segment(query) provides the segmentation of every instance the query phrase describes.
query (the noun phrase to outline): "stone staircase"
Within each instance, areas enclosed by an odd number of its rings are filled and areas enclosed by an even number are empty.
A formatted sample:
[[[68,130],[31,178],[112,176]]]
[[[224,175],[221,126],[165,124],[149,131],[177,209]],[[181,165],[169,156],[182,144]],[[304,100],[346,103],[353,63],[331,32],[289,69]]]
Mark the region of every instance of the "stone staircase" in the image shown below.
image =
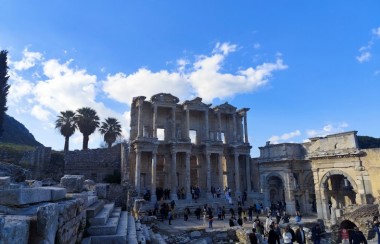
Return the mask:
[[[91,194],[88,198],[88,206],[86,210],[87,218],[87,227],[86,231],[88,235],[88,237],[82,240],[82,244],[93,244],[116,243],[114,244],[123,243],[123,244],[127,243],[128,235],[129,235],[128,230],[129,226],[134,225],[134,220],[132,216],[127,212],[120,209],[122,208],[115,207],[115,203],[107,203],[107,204],[96,196],[91,196]],[[131,237],[133,234],[131,232]],[[133,237],[131,238],[133,241]]]

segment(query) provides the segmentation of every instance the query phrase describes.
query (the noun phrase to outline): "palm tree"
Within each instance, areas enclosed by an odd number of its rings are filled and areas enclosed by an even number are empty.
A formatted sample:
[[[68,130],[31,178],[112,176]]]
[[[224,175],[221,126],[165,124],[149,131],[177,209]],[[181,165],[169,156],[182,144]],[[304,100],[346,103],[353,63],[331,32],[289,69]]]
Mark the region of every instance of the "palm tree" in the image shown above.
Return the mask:
[[[76,111],[77,113],[75,117],[76,123],[80,131],[83,135],[83,150],[88,148],[89,135],[91,135],[99,126],[99,118],[95,110],[91,108],[87,107],[82,107],[84,108],[81,108]]]
[[[61,115],[57,115],[57,119],[55,122],[55,128],[60,130],[61,135],[65,136],[65,141],[64,150],[66,153],[69,149],[69,139],[74,133],[77,128],[77,126],[75,120],[75,112],[74,112],[70,110],[65,110],[67,111],[60,111]]]
[[[102,122],[102,124],[100,128],[99,127],[99,131],[103,136],[104,134],[104,141],[108,144],[108,148],[110,148],[115,141],[116,141],[117,137],[121,136],[121,126],[117,119],[109,117],[105,119],[105,122]]]

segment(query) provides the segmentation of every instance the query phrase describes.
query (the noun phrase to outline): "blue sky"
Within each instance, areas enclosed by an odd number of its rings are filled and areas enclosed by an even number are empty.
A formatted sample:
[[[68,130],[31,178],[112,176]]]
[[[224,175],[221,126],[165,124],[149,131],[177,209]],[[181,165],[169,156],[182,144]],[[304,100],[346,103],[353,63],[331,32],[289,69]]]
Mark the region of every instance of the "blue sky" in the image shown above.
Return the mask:
[[[159,92],[168,92],[179,97],[181,101],[199,96],[206,102],[217,105],[226,101],[239,108],[249,106],[248,126],[250,141],[253,147],[251,155],[258,156],[257,147],[262,146],[270,139],[273,143],[290,142],[301,142],[311,137],[358,129],[360,135],[380,137],[380,1],[323,0],[317,1],[170,1],[29,1],[1,0],[0,31],[0,48],[9,50],[11,85],[7,113],[24,124],[41,143],[59,150],[63,148],[64,139],[54,127],[54,122],[59,111],[89,106],[97,110],[102,120],[110,116],[117,117],[123,124],[126,140],[128,136],[130,104],[132,97],[140,95],[150,96]],[[70,149],[81,149],[82,136],[78,131],[71,140]],[[97,132],[90,137],[90,148],[98,148],[103,138]]]

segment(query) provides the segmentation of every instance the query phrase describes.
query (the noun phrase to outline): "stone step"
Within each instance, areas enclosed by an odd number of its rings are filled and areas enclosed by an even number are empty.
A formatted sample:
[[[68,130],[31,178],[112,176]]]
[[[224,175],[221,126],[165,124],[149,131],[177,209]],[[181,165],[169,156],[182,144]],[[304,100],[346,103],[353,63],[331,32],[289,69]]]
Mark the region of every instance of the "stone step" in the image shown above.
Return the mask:
[[[105,225],[107,222],[114,209],[114,203],[109,203],[111,204],[105,204],[101,211],[93,218],[92,217],[89,221],[92,227],[93,226]]]
[[[112,217],[111,219],[110,217],[105,225],[95,226],[91,226],[87,229],[88,233],[92,236],[107,235],[112,235],[116,234],[118,226],[119,220],[119,218],[117,217]]]
[[[128,215],[127,239],[128,242],[126,243],[131,244],[136,244],[138,243],[137,240],[136,226],[134,217],[132,215]]]
[[[120,217],[122,211],[120,207],[117,208],[116,207],[112,213],[111,212],[111,217]]]
[[[91,205],[86,209],[87,219],[90,219],[97,215],[100,210],[104,207],[104,203],[105,204],[103,200],[101,200],[96,202]]]
[[[91,241],[91,237],[87,237],[87,238],[82,239],[81,244],[91,244],[92,242]]]
[[[127,236],[128,218],[128,214],[126,211],[122,211],[120,217],[119,224],[117,228],[117,231],[115,235],[110,235],[92,236],[91,239],[91,243],[94,244],[102,244],[106,243],[121,244],[125,244],[127,241]]]
[[[93,195],[89,195],[91,196],[88,196],[88,206],[90,206],[94,203],[98,201],[98,197]]]

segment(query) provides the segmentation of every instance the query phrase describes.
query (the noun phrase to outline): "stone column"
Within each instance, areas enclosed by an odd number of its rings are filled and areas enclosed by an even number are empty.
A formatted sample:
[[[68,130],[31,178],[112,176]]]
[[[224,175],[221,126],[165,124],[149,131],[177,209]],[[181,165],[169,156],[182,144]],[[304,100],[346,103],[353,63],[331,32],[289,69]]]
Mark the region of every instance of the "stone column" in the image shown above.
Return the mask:
[[[234,158],[235,174],[235,197],[237,197],[241,195],[240,180],[240,176],[239,159],[239,154],[235,152],[234,154]]]
[[[185,177],[186,185],[186,198],[187,200],[191,200],[192,198],[191,191],[191,187],[190,170],[190,156],[191,156],[190,152],[186,152],[186,157],[185,161],[186,173]]]
[[[207,198],[212,198],[211,189],[211,165],[210,158],[211,154],[207,152],[205,153],[206,159],[207,174],[206,177],[206,188],[207,186],[206,194]]]
[[[155,103],[153,106],[153,137],[155,137],[156,139],[157,135],[157,123],[156,125],[157,121],[157,106]]]
[[[218,154],[218,163],[219,179],[219,186],[222,191],[224,189],[223,178],[223,167],[222,154]]]
[[[138,195],[140,195],[140,182],[141,160],[141,151],[138,149],[136,149],[136,159],[135,176],[135,189]]]
[[[143,126],[141,122],[142,111],[142,107],[143,101],[139,100],[138,100],[137,104],[138,108],[138,137],[142,137],[143,133]]]
[[[156,173],[157,159],[157,155],[156,151],[153,151],[152,154],[152,167],[151,171],[152,175],[151,182],[151,200],[152,202],[156,202],[157,201],[156,190]]]
[[[165,176],[164,174],[165,180],[164,185],[164,189],[171,189],[171,171],[170,164],[171,166],[170,160],[171,162],[170,153],[169,155],[168,153],[164,155],[164,166]]]
[[[189,133],[190,127],[190,116],[189,114],[190,112],[188,108],[186,110],[186,135],[187,139],[190,139]]]
[[[251,172],[250,168],[251,170],[250,163],[250,155],[246,155],[246,163],[245,161],[246,165],[245,164],[246,168],[246,178],[247,180],[246,185],[247,193],[250,193],[251,191]]]
[[[206,129],[205,134],[205,139],[208,140],[209,138],[209,121],[208,110],[206,110],[205,113],[205,131]]]
[[[245,143],[249,143],[248,139],[248,135],[247,122],[247,115],[245,112],[244,117],[244,129]]]
[[[236,142],[237,130],[236,126],[237,127],[236,117],[236,113],[233,113],[232,117],[233,115],[233,141]]]
[[[176,107],[173,107],[172,114],[172,118],[173,122],[172,127],[172,139],[175,139],[176,137]]]
[[[221,137],[222,132],[221,119],[221,113],[219,112],[217,113],[218,117],[218,127],[219,131],[218,138],[220,140],[222,140],[222,135]]]
[[[174,150],[171,151],[172,155],[171,172],[171,188],[170,194],[171,200],[178,200],[177,191],[177,177],[176,160],[176,156],[177,152]]]

